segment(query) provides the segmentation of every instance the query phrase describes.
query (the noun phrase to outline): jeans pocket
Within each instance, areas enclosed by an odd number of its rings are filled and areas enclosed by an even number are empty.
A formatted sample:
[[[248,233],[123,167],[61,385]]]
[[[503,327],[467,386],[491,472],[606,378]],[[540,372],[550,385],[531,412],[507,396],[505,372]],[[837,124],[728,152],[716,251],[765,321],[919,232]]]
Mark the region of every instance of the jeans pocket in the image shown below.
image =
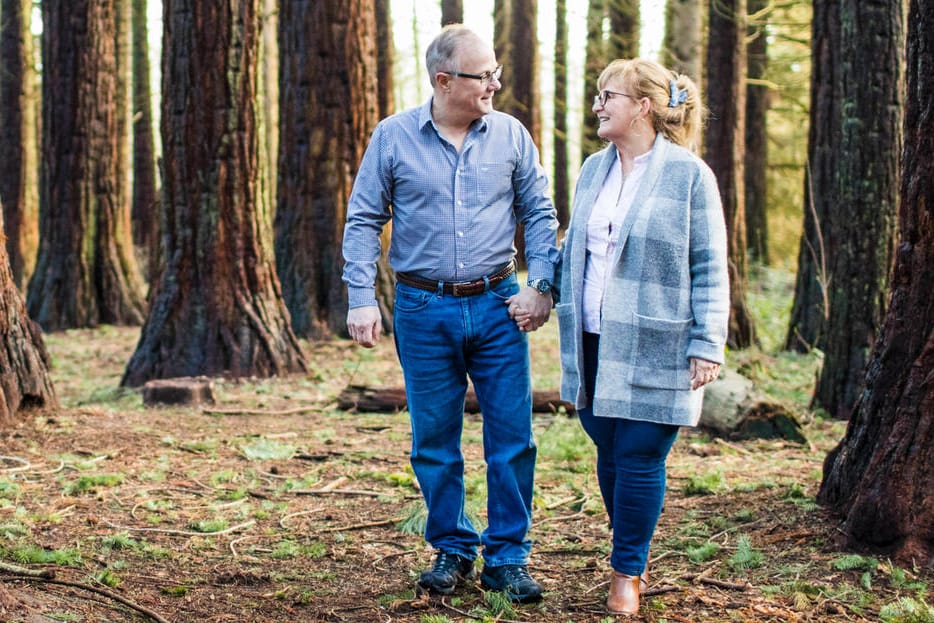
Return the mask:
[[[408,313],[421,311],[427,307],[435,295],[435,293],[403,285],[397,284],[395,293],[394,308],[394,313]]]
[[[487,294],[501,301],[504,301],[518,293],[520,289],[517,281],[513,276],[494,286],[487,291]]]

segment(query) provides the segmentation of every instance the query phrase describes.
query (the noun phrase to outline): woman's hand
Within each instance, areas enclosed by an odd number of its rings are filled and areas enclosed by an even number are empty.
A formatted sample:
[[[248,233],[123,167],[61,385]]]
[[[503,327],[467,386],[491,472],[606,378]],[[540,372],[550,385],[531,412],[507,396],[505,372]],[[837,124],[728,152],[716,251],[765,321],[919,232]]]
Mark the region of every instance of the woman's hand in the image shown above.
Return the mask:
[[[721,366],[720,364],[706,360],[692,357],[690,360],[690,376],[692,384],[692,390],[697,389],[711,382],[717,378],[720,372]]]

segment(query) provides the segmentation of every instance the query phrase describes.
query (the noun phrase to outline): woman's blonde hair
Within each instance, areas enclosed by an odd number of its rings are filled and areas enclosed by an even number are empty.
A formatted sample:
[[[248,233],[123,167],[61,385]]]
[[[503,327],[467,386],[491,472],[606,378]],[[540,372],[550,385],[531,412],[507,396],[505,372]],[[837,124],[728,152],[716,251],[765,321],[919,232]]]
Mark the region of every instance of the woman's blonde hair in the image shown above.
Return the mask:
[[[696,149],[706,111],[701,104],[699,91],[692,78],[671,71],[655,61],[642,58],[613,60],[603,71],[596,82],[601,91],[607,83],[615,79],[621,80],[636,98],[649,98],[651,122],[655,130],[673,142],[691,149]]]

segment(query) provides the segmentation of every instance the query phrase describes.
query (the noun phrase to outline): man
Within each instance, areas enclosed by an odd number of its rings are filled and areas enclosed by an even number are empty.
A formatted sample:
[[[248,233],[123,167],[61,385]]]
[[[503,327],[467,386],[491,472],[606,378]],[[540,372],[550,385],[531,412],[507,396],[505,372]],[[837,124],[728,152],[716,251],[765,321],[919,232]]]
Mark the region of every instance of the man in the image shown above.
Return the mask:
[[[434,94],[426,104],[385,119],[374,129],[349,200],[343,243],[344,273],[349,295],[348,329],[351,338],[364,347],[373,347],[381,334],[381,318],[374,291],[380,231],[392,219],[389,259],[397,278],[394,312],[394,335],[404,377],[412,430],[411,462],[428,510],[425,537],[437,552],[432,569],[420,573],[419,590],[450,595],[459,581],[473,577],[474,561],[482,544],[484,564],[480,579],[485,588],[504,592],[511,601],[532,602],[541,599],[541,587],[528,573],[529,538],[536,447],[531,428],[531,387],[527,332],[539,328],[548,318],[552,304],[551,284],[557,257],[555,210],[547,194],[547,181],[531,136],[515,118],[493,110],[492,100],[502,72],[492,48],[468,28],[458,24],[446,26],[427,49],[426,64]],[[488,493],[488,526],[480,536],[465,513],[464,462],[460,444],[468,376],[473,383],[482,410]],[[520,289],[515,272],[513,243],[517,222],[524,224],[529,285]],[[510,308],[529,312],[520,325],[510,318]]]

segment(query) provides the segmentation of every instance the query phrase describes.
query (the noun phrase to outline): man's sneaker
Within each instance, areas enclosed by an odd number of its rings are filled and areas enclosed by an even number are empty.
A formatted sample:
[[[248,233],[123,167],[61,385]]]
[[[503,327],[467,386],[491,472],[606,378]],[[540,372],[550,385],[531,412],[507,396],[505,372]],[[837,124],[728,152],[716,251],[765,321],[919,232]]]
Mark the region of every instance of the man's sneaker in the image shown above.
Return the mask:
[[[539,601],[542,596],[542,590],[540,584],[531,577],[528,571],[527,565],[505,565],[495,567],[485,566],[480,577],[481,583],[484,588],[504,592],[509,600],[513,602],[526,603]]]
[[[422,590],[445,595],[451,594],[459,581],[471,579],[474,577],[473,561],[469,559],[459,555],[438,550],[433,566],[431,570],[422,572],[418,581],[418,587]]]

